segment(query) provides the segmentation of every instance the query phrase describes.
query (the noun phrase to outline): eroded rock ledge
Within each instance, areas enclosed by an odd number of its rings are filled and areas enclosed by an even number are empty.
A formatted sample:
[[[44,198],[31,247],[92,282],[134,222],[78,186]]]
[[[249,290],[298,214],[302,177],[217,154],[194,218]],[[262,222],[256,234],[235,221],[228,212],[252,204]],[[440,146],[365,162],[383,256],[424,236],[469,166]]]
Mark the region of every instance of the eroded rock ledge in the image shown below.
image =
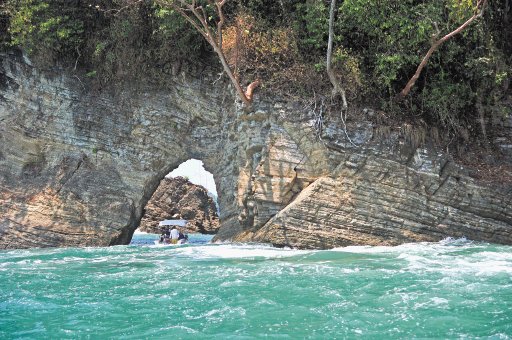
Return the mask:
[[[207,73],[196,79],[181,73],[167,89],[135,84],[100,91],[90,90],[84,81],[63,72],[50,75],[33,68],[22,56],[2,54],[0,72],[0,248],[15,248],[61,246],[100,246],[127,243],[140,222],[146,204],[166,174],[188,158],[202,159],[206,169],[213,174],[218,187],[221,227],[215,239],[223,240],[266,242],[281,246],[308,248],[326,248],[349,245],[393,245],[406,242],[435,241],[451,236],[512,245],[512,191],[509,185],[490,187],[470,178],[466,171],[434,148],[410,148],[400,134],[391,132],[384,137],[376,136],[375,129],[362,111],[348,130],[357,148],[350,143],[334,118],[319,134],[314,119],[296,103],[264,100],[256,96],[253,113],[245,114],[234,100],[227,83],[212,85],[216,77]],[[500,143],[510,143],[512,122],[508,117],[503,123]]]

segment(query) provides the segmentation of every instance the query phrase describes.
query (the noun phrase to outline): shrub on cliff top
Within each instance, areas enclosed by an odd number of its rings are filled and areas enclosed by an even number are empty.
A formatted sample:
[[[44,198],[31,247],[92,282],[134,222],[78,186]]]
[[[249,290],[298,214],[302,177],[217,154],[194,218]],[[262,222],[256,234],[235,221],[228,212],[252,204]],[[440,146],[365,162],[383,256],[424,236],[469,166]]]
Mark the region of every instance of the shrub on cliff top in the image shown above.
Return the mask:
[[[381,105],[389,110],[392,106],[391,100],[403,87],[413,73],[434,39],[448,33],[460,25],[472,15],[476,1],[469,0],[422,1],[408,0],[385,0],[381,1],[367,0],[347,0],[342,3],[338,11],[337,30],[338,43],[349,51],[358,60],[366,81],[365,87],[372,98],[378,98]],[[496,98],[496,87],[506,79],[510,79],[511,56],[500,51],[499,45],[506,46],[501,37],[505,35],[492,20],[504,11],[511,11],[498,2],[491,2],[485,12],[485,16],[459,35],[446,43],[432,56],[404,106],[400,107],[397,111],[408,112],[421,117],[431,124],[443,126],[454,132],[460,131],[479,121],[476,102],[480,100],[491,106],[490,98]],[[506,31],[512,32],[509,24]],[[508,20],[506,16],[502,16],[501,20]]]
[[[30,54],[35,55],[41,58],[40,60],[50,64],[54,62],[56,58],[63,58],[69,55],[74,55],[79,47],[84,33],[84,23],[82,19],[77,19],[77,17],[82,17],[80,6],[69,6],[69,1],[57,0],[52,1],[26,0],[11,0],[6,2],[5,7],[5,13],[10,14],[8,31],[10,35],[12,45],[21,47]]]
[[[58,62],[87,70],[87,75],[95,78],[101,83],[122,79],[128,77],[139,77],[153,72],[156,76],[171,69],[171,63],[180,59],[197,58],[204,50],[204,45],[199,35],[188,27],[183,19],[174,13],[165,10],[149,1],[136,2],[125,0],[87,0],[83,1],[57,0],[7,0],[2,13],[9,19],[4,21],[8,27],[10,45],[20,47],[39,65],[50,66]]]

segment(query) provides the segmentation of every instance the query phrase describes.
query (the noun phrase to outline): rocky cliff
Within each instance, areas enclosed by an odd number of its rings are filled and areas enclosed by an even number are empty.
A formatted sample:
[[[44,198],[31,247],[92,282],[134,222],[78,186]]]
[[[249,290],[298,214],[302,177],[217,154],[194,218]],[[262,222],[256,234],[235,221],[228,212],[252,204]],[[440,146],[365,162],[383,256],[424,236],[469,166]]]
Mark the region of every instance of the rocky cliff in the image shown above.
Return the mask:
[[[470,170],[463,168],[434,146],[417,147],[407,141],[407,135],[396,129],[383,134],[382,127],[373,124],[368,110],[353,113],[346,132],[336,117],[322,117],[296,103],[256,96],[253,112],[245,113],[234,99],[228,83],[214,82],[217,77],[207,72],[192,77],[183,72],[173,79],[172,86],[162,88],[141,83],[122,85],[106,89],[91,89],[85,80],[64,72],[41,72],[20,55],[2,54],[0,71],[0,248],[60,246],[92,246],[126,244],[141,221],[145,206],[166,174],[188,158],[202,159],[206,169],[213,174],[218,187],[221,226],[215,239],[226,240],[268,242],[276,245],[306,248],[327,248],[352,244],[391,245],[407,242],[434,241],[451,236],[512,245],[512,188],[508,182],[493,186],[474,179]],[[510,151],[511,117],[499,121],[502,133],[497,139],[504,152]],[[502,175],[511,175],[510,162],[502,164]]]
[[[168,219],[183,219],[187,220],[187,230],[192,233],[215,234],[220,226],[215,203],[204,187],[193,184],[183,177],[177,177],[173,178],[164,178],[151,198],[145,208],[144,214],[140,224],[140,229],[145,232],[156,233],[160,233],[161,229],[158,225],[160,221]]]

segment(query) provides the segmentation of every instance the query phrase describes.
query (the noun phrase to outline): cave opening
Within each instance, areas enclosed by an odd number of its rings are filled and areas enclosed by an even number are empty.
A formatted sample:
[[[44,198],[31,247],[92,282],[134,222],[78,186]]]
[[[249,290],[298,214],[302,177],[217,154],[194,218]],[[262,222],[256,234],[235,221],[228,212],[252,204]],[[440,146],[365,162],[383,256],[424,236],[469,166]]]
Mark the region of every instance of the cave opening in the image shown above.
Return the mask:
[[[202,161],[192,158],[182,163],[163,178],[146,205],[138,228],[132,239],[132,243],[139,243],[133,239],[142,234],[162,234],[162,227],[158,225],[162,221],[187,221],[183,229],[192,239],[205,240],[209,239],[200,235],[210,235],[210,239],[216,234],[220,226],[218,197],[216,184],[213,175],[205,169]]]

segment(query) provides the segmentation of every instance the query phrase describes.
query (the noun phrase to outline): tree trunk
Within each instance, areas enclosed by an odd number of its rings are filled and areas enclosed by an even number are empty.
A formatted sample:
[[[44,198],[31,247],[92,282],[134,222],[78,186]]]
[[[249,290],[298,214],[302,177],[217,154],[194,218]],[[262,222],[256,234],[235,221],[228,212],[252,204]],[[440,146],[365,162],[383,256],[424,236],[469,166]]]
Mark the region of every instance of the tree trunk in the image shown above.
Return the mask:
[[[337,79],[332,68],[332,50],[334,35],[334,17],[336,6],[337,0],[331,0],[331,3],[329,17],[329,31],[327,52],[326,69],[331,83],[333,87],[333,95],[340,94],[342,98],[343,104],[343,109],[347,109],[348,106],[344,89],[342,88]]]
[[[478,2],[474,14],[465,22],[455,30],[447,34],[440,39],[436,40],[429,49],[419,65],[415,73],[408,82],[399,94],[397,99],[401,100],[407,96],[422,72],[432,54],[444,43],[456,35],[460,33],[465,29],[476,19],[482,16],[484,9],[487,4],[487,0],[478,0]]]
[[[237,76],[230,67],[226,59],[222,46],[223,37],[222,36],[222,31],[225,20],[224,14],[222,10],[223,6],[228,0],[214,0],[216,10],[219,18],[216,27],[216,31],[209,26],[206,12],[202,7],[196,4],[195,0],[190,3],[184,0],[160,0],[159,3],[164,6],[170,6],[174,9],[198,31],[212,47],[218,56],[224,71],[225,71],[233,85],[238,95],[246,107],[250,108],[252,101],[254,89],[262,83],[259,79],[250,84],[245,92],[242,87]]]

